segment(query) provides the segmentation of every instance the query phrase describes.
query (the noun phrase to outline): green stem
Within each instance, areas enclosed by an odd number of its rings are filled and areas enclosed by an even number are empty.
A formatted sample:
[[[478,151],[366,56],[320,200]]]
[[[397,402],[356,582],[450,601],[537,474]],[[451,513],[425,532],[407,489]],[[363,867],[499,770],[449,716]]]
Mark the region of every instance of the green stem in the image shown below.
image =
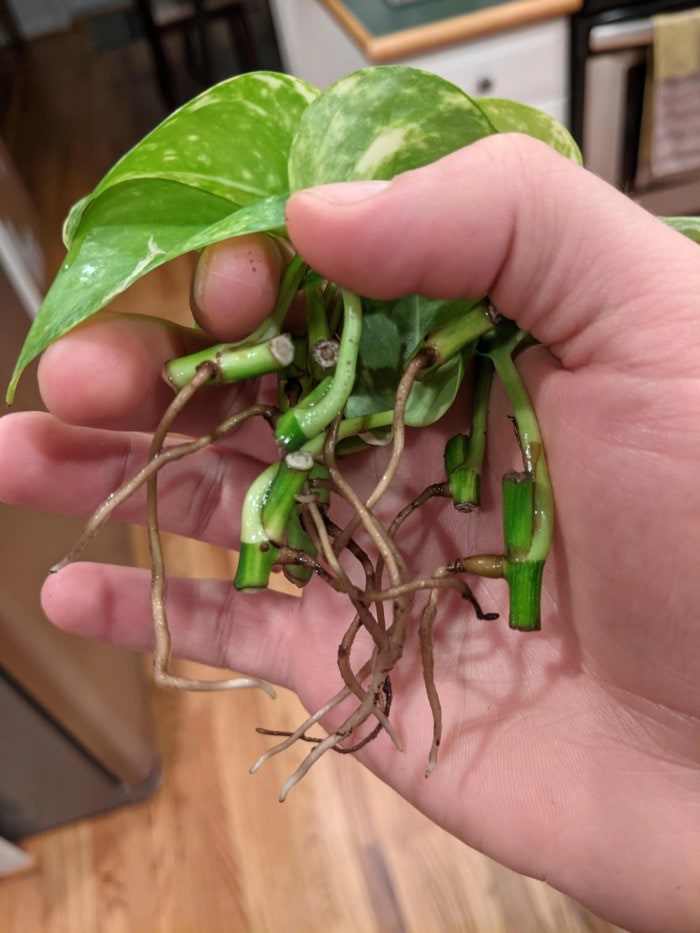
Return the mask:
[[[270,573],[280,551],[270,540],[264,530],[262,522],[262,509],[279,466],[277,462],[265,469],[253,482],[246,493],[243,505],[241,519],[241,544],[238,564],[233,584],[237,590],[257,591],[267,587]]]
[[[332,387],[332,376],[326,376],[322,381],[314,386],[310,391],[305,394],[295,408],[297,408],[301,405],[312,407],[318,405],[326,396]]]
[[[516,424],[525,471],[532,474],[535,482],[533,505],[533,536],[528,558],[545,561],[551,544],[554,514],[554,506],[551,483],[539,426],[532,403],[512,357],[512,352],[520,343],[517,335],[509,341],[488,351],[509,398]]]
[[[468,434],[458,434],[449,439],[445,446],[443,459],[446,473],[448,477],[460,467],[466,458],[468,452],[470,439]]]
[[[385,411],[341,420],[338,430],[338,442],[392,426],[394,414],[392,409]],[[326,438],[325,433],[320,433],[303,445],[302,450],[308,451],[316,457],[322,453]]]
[[[315,541],[306,529],[302,520],[300,504],[295,504],[288,521],[286,529],[286,543],[288,548],[303,552],[313,559],[317,556],[318,550]],[[284,564],[283,571],[286,577],[292,582],[299,586],[303,586],[311,578],[313,571],[311,567],[295,564]],[[330,489],[325,485],[316,485],[312,490],[318,513],[324,512],[330,503]],[[319,479],[327,482],[329,478],[328,469],[322,464],[314,463],[309,475],[309,480]]]
[[[277,441],[287,451],[297,450],[325,429],[343,409],[350,395],[355,379],[356,367],[362,324],[362,310],[360,298],[353,293],[344,290],[343,295],[345,314],[336,369],[329,389],[319,401],[313,401],[310,394],[296,406],[283,414],[278,421],[275,433]]]
[[[297,337],[293,339],[294,347],[294,359],[288,368],[278,376],[278,405],[280,412],[284,412],[298,403],[303,396],[308,393],[311,387],[311,381],[307,369],[307,345],[304,339]]]
[[[535,482],[531,473],[511,471],[504,476],[502,482],[502,496],[504,535],[506,556],[508,561],[526,560],[532,546]]]
[[[456,508],[461,511],[470,511],[480,506],[480,486],[486,447],[488,408],[494,366],[488,358],[477,357],[475,363],[474,384],[472,398],[472,414],[470,435],[457,435],[462,439],[458,442],[453,438],[449,443],[454,445],[450,451],[445,450],[445,465],[450,493]]]
[[[303,526],[300,515],[300,509],[297,505],[292,512],[287,527],[287,547],[302,552],[315,559],[318,553],[317,548],[312,538]],[[283,570],[284,576],[295,585],[302,587],[312,578],[313,571],[310,567],[299,564],[288,563],[284,565]]]
[[[212,384],[236,381],[279,370],[290,363],[291,359],[281,365],[277,357],[287,358],[286,342],[290,339],[285,336],[282,343],[276,343],[274,339],[280,337],[281,328],[307,267],[299,255],[294,255],[282,277],[275,304],[271,313],[245,340],[236,343],[219,345],[167,363],[164,372],[165,379],[178,389],[190,380],[199,365],[206,360],[213,360],[219,368],[219,375],[212,380]]]
[[[193,354],[166,362],[163,372],[165,379],[176,389],[181,389],[191,380],[201,364],[210,361],[216,365],[216,372],[207,385],[217,385],[245,380],[283,369],[292,362],[294,355],[294,345],[288,334],[279,334],[259,344],[223,344],[203,350]]]
[[[481,299],[465,314],[456,316],[453,320],[441,328],[429,334],[420,348],[421,352],[427,352],[431,367],[445,362],[470,344],[474,343],[485,334],[494,329],[494,325],[490,310],[491,306],[487,299]],[[423,377],[430,371],[426,370]]]
[[[509,584],[510,602],[510,626],[527,632],[540,628],[540,613],[542,572],[551,544],[553,529],[554,507],[551,483],[538,422],[528,393],[513,360],[513,354],[527,338],[523,331],[515,330],[501,339],[486,344],[484,351],[493,361],[496,371],[504,386],[513,411],[524,465],[524,473],[529,475],[534,482],[531,506],[531,540],[526,550],[511,548],[504,558],[504,575]],[[509,523],[513,518],[513,508],[511,504]],[[517,522],[522,522],[522,514]]]
[[[313,455],[302,450],[287,454],[280,464],[276,474],[268,490],[263,504],[261,518],[263,531],[269,541],[280,546],[284,541],[288,523],[296,502],[296,498],[302,491],[314,465]]]
[[[536,631],[540,630],[542,577],[544,566],[544,561],[531,560],[523,561],[506,561],[504,563],[504,576],[508,584],[510,597],[509,618],[510,627],[522,631]]]
[[[306,290],[307,332],[309,368],[311,375],[316,382],[320,382],[329,375],[328,370],[324,370],[314,358],[313,349],[316,345],[329,339],[330,331],[322,284],[314,281]]]
[[[321,282],[315,281],[305,289],[306,299],[308,344],[312,346],[319,341],[328,339],[330,335],[327,315]]]

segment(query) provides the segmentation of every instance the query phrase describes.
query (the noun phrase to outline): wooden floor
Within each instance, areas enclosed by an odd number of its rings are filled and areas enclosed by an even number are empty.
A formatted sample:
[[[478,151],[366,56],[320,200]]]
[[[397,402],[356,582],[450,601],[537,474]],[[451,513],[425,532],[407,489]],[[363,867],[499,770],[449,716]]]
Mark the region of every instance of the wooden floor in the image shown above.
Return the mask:
[[[7,933],[217,933],[221,931],[373,931],[391,933],[402,931],[516,931],[520,933],[610,932],[614,929],[547,887],[506,870],[441,832],[348,757],[327,756],[281,806],[276,795],[293,762],[275,759],[253,778],[247,770],[268,741],[255,734],[255,726],[270,721],[270,700],[258,692],[177,695],[154,692],[153,705],[164,765],[162,785],[149,801],[30,838],[23,844],[36,858],[36,867],[24,875],[0,881],[0,932]],[[51,266],[60,262],[60,223],[71,202],[88,191],[114,159],[163,116],[144,47],[139,43],[96,54],[86,29],[38,43],[15,76],[11,100],[5,101],[3,134],[25,176],[45,226]],[[176,316],[186,312],[189,265],[182,263],[148,279],[138,293],[141,308],[168,306]],[[173,572],[229,574],[231,556],[177,539],[169,539],[170,562]],[[302,712],[294,696],[283,694],[275,704],[275,725],[295,727]]]

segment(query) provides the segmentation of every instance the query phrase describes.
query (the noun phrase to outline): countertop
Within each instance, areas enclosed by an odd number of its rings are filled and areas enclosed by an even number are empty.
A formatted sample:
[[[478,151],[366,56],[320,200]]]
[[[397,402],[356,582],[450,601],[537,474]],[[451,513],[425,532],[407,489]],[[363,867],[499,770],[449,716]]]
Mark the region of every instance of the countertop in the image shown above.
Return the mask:
[[[463,0],[424,0],[398,7],[391,7],[382,0],[319,0],[361,49],[370,62],[379,64],[437,50],[442,47],[486,35],[577,12],[581,8],[582,0]]]

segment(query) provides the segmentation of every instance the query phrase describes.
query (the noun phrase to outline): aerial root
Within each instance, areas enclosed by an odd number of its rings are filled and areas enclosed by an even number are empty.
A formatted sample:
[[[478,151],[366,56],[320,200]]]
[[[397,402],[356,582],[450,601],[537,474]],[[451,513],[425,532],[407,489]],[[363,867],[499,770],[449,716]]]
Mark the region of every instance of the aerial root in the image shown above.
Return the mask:
[[[331,750],[340,754],[354,754],[375,739],[382,730],[382,723],[378,722],[370,733],[358,742],[349,747],[340,747],[336,746]],[[391,706],[393,696],[390,678],[387,676],[383,685],[383,690],[385,698],[384,715],[388,716]],[[276,730],[259,727],[255,730],[259,734],[268,736],[290,738],[296,734],[286,730]],[[312,744],[320,744],[324,737],[310,736],[304,732],[296,735],[295,741],[301,741]],[[401,752],[403,748],[400,743],[397,747]]]
[[[56,572],[76,560],[117,508],[145,484],[147,492],[148,535],[151,558],[151,609],[155,638],[153,669],[155,683],[164,688],[205,692],[252,687],[260,688],[274,698],[276,694],[272,686],[257,678],[239,677],[210,681],[181,677],[169,673],[171,639],[165,606],[165,567],[159,527],[157,501],[157,477],[162,467],[192,454],[229,435],[250,418],[260,416],[271,422],[274,413],[267,405],[254,405],[229,417],[209,433],[193,440],[182,442],[165,449],[163,445],[177,418],[198,390],[212,378],[217,368],[215,362],[207,361],[200,365],[192,378],[173,398],[154,433],[147,462],[132,478],[123,484],[102,503],[87,522],[78,540],[66,557],[51,568],[51,572]]]
[[[437,608],[438,588],[433,588],[421,615],[419,627],[419,636],[423,674],[426,691],[433,720],[433,736],[425,773],[426,778],[431,775],[437,762],[437,758],[442,732],[442,709],[434,678],[433,626]],[[439,568],[436,572],[436,576],[440,576],[444,568]]]
[[[260,688],[273,699],[277,696],[273,687],[261,679],[249,677],[238,677],[214,681],[208,681],[173,675],[161,669],[154,664],[154,681],[157,686],[168,689],[208,692],[246,688]]]
[[[163,444],[176,418],[197,390],[209,380],[215,368],[214,363],[206,363],[199,367],[194,377],[178,393],[161,420],[157,432],[160,439],[153,454],[153,446],[147,462],[137,473],[114,491],[100,504],[87,521],[79,537],[67,555],[49,569],[51,573],[56,573],[77,559],[117,509],[167,465],[197,452],[229,435],[251,417],[261,416],[268,420],[274,415],[268,405],[254,405],[231,416],[209,433],[189,441],[181,442],[164,449]]]
[[[51,568],[51,572],[57,572],[70,563],[76,560],[85,547],[93,538],[118,506],[124,502],[148,481],[167,462],[165,458],[160,461],[150,455],[147,464],[133,477],[105,499],[89,519],[76,543],[66,557]],[[190,381],[177,394],[164,414],[159,426],[165,437],[175,419],[199,388],[209,381],[215,369],[214,363],[209,363],[201,366]],[[171,449],[170,461],[186,454],[178,452],[183,448],[191,446],[189,443]]]
[[[286,780],[281,789],[279,797],[280,802],[284,802],[290,792],[301,780],[305,776],[316,761],[327,751],[334,748],[346,737],[337,733],[332,733],[317,745],[306,757],[290,777]]]
[[[256,678],[228,678],[215,681],[178,677],[169,673],[171,653],[171,637],[165,605],[166,572],[159,525],[157,489],[158,471],[154,471],[146,480],[147,491],[148,537],[151,560],[151,610],[155,636],[154,659],[154,677],[159,685],[174,689],[210,692],[251,686],[262,689],[274,698],[276,693],[271,686]],[[174,421],[197,389],[210,380],[217,367],[209,361],[199,366],[194,376],[176,396],[154,433],[149,454],[149,462],[156,461],[163,451],[163,446]],[[260,413],[256,406],[228,419],[207,437],[217,439],[229,433],[254,414]]]
[[[405,447],[405,412],[410,391],[421,370],[426,367],[428,360],[419,354],[408,365],[400,381],[396,391],[392,427],[392,450],[389,462],[374,489],[364,504],[364,510],[370,511],[389,487],[399,467]],[[338,537],[335,543],[336,551],[342,550],[354,532],[365,521],[358,510],[356,515]]]
[[[335,454],[337,423],[329,429],[322,458],[329,474],[328,487],[332,493],[343,498],[355,514],[343,529],[338,528],[312,498],[303,504],[304,525],[311,537],[327,570],[324,578],[336,591],[345,593],[355,608],[355,614],[341,641],[338,652],[338,666],[344,685],[341,691],[293,732],[275,733],[265,729],[259,732],[281,736],[283,740],[259,758],[251,770],[255,771],[269,758],[289,748],[299,740],[315,746],[282,787],[280,799],[284,799],[326,751],[356,752],[385,730],[398,748],[402,747],[389,717],[391,702],[389,674],[402,656],[413,596],[419,591],[428,590],[428,598],[421,614],[418,632],[425,689],[433,720],[433,736],[425,773],[427,778],[435,768],[442,734],[442,711],[435,680],[433,640],[433,630],[439,595],[443,589],[452,589],[471,604],[478,619],[494,619],[498,614],[484,612],[464,576],[460,560],[440,567],[430,577],[411,577],[395,539],[402,524],[424,504],[434,498],[447,496],[449,491],[445,483],[432,484],[400,511],[386,529],[382,526],[373,511],[373,506],[389,485],[398,468],[404,442],[403,431],[395,425],[394,446],[388,467],[371,495],[363,502],[340,471]],[[344,701],[354,696],[359,704],[338,728],[323,738],[308,735],[308,730]],[[374,643],[371,656],[356,675],[351,664],[351,654],[358,635],[364,628]],[[352,582],[340,561],[342,552],[352,553],[365,574],[364,587]],[[376,727],[361,741],[346,749],[341,744],[373,716],[377,719]],[[374,563],[352,535],[358,530],[368,537],[377,555]],[[390,624],[385,621],[383,607],[389,601],[393,608]]]
[[[283,800],[327,750],[343,754],[356,753],[384,732],[399,751],[404,748],[391,716],[393,695],[391,673],[402,656],[415,595],[422,590],[429,593],[418,626],[421,660],[426,692],[433,719],[433,737],[425,774],[429,776],[436,765],[442,730],[442,712],[435,682],[433,632],[439,594],[445,589],[453,589],[472,606],[478,620],[498,617],[496,613],[484,613],[463,575],[482,565],[467,558],[450,562],[425,578],[411,574],[396,539],[405,521],[432,498],[449,496],[448,483],[433,483],[406,505],[385,528],[373,510],[394,480],[403,455],[405,443],[404,414],[410,389],[426,361],[418,356],[409,363],[396,395],[390,456],[384,473],[364,502],[341,472],[335,455],[340,417],[328,429],[322,454],[317,459],[326,466],[327,478],[310,481],[303,496],[298,496],[299,518],[315,549],[314,556],[281,544],[277,563],[302,565],[349,601],[355,613],[338,646],[337,665],[344,686],[293,732],[259,729],[259,733],[283,739],[259,757],[250,770],[255,773],[266,761],[302,741],[314,747],[284,784],[279,798]],[[204,436],[165,445],[176,419],[197,391],[214,377],[217,364],[207,360],[176,395],[155,431],[146,465],[106,499],[92,515],[71,552],[52,569],[56,571],[75,560],[116,509],[140,488],[146,486],[148,537],[151,556],[151,609],[155,633],[154,678],[157,685],[171,689],[210,691],[255,687],[275,696],[273,688],[255,677],[235,677],[210,682],[170,674],[171,636],[165,606],[166,573],[158,516],[158,476],[163,467],[226,437],[251,417],[260,416],[274,426],[277,409],[257,404],[233,415]],[[322,487],[349,507],[352,516],[343,528],[335,524],[313,490]],[[334,731],[322,738],[308,732],[350,698],[357,705]],[[358,669],[351,660],[358,651],[362,631],[369,640],[368,656]],[[498,558],[486,556],[480,559],[496,577]],[[347,740],[373,719],[377,721],[352,745]],[[351,556],[356,564],[346,569],[345,555]]]
[[[339,745],[365,723],[372,713],[372,708],[376,702],[376,698],[368,694],[364,701],[345,721],[341,726],[318,743],[284,784],[281,790],[279,800],[283,802],[291,790],[305,776],[316,761],[327,751],[332,749],[337,750]],[[379,733],[376,728],[366,739],[347,751],[355,751],[364,746]],[[289,747],[291,737],[270,751],[277,752]],[[308,726],[304,724],[294,734],[294,740],[300,738],[307,730]],[[256,770],[265,758],[264,755],[251,770]],[[310,718],[317,722],[324,713],[320,715],[316,714]],[[343,698],[350,695],[350,691],[345,687]],[[401,745],[398,750],[403,750]]]
[[[365,607],[357,605],[358,611],[342,640],[338,650],[338,665],[341,675],[348,690],[360,700],[361,704],[366,703],[369,692],[364,690],[360,681],[353,672],[350,663],[351,649],[356,636],[363,625],[367,629],[366,616],[371,615]],[[393,725],[388,718],[389,709],[378,706],[376,700],[372,703],[370,713],[377,718],[379,727],[384,729],[397,749],[401,751],[402,743]]]
[[[297,729],[286,735],[284,741],[273,746],[260,756],[250,769],[250,773],[255,773],[270,759],[293,746],[296,741],[302,740],[308,730],[315,725],[348,697],[351,695],[347,687],[344,687],[314,713],[307,718]]]

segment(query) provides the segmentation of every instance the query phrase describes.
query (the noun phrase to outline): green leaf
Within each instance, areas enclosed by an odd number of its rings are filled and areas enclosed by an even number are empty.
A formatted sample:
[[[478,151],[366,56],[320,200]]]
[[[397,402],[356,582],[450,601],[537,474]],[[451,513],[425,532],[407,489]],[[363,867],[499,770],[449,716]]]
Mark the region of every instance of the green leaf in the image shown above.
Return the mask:
[[[405,413],[405,423],[411,426],[420,427],[432,424],[444,415],[452,404],[464,377],[465,365],[471,356],[471,352],[464,352],[456,355],[446,362],[429,373],[426,378],[415,382],[409,395]]]
[[[494,127],[477,104],[460,89],[436,75],[403,65],[368,67],[341,79],[322,92],[304,112],[289,156],[289,177],[291,190],[324,183],[356,179],[388,179],[401,172],[422,166],[494,132]]]
[[[106,175],[91,194],[76,203],[64,226],[64,239],[69,252],[33,324],[19,359],[6,397],[11,400],[23,368],[55,340],[94,313],[152,269],[181,254],[231,236],[283,228],[288,179],[287,164],[289,150],[302,113],[319,92],[306,83],[288,75],[260,72],[238,76],[215,86],[177,110],[133,148]]]
[[[264,231],[283,231],[287,189],[351,178],[386,178],[433,161],[492,132],[519,129],[544,139],[573,159],[578,153],[565,130],[544,114],[519,104],[491,99],[475,102],[459,88],[430,73],[402,66],[365,68],[335,83],[322,94],[306,83],[286,75],[263,72],[250,73],[222,82],[180,108],[125,155],[91,193],[74,206],[63,230],[69,253],[37,316],[18,361],[8,395],[11,400],[18,378],[26,364],[64,333],[93,314],[146,273],[181,254],[231,236]],[[415,298],[377,310],[376,327],[370,319],[364,340],[368,361],[358,376],[355,402],[377,412],[379,403],[395,387],[406,359],[446,310],[446,305]]]
[[[695,242],[700,244],[700,217],[692,216],[678,216],[676,217],[659,217],[664,223]]]
[[[7,395],[8,402],[12,401],[17,383],[25,366],[58,338],[93,314],[148,272],[180,255],[226,238],[254,232],[275,231],[283,227],[286,196],[278,196],[238,209],[228,201],[202,191],[169,181],[142,178],[107,189],[91,206],[89,219],[74,242],[33,323],[17,362]]]
[[[522,103],[513,100],[489,97],[476,99],[476,102],[500,133],[517,132],[526,134],[545,142],[561,154],[577,164],[583,164],[582,155],[574,139],[565,127],[547,113]]]
[[[92,194],[75,205],[64,226],[64,240],[68,248],[76,233],[87,206],[106,189],[124,182],[147,178],[173,181],[214,194],[242,206],[288,191],[287,163],[289,150],[302,113],[318,94],[317,90],[305,82],[291,76],[269,72],[254,72],[237,76],[214,86],[175,111],[119,160],[96,187]]]
[[[446,301],[413,295],[392,302],[366,301],[356,378],[352,393],[345,407],[345,414],[348,418],[373,414],[393,408],[396,390],[406,362],[413,355],[428,333],[442,326],[470,308],[473,303],[462,300]],[[449,361],[414,386],[410,397],[407,414],[407,424],[428,424],[441,416],[454,398],[461,378],[459,366]]]

